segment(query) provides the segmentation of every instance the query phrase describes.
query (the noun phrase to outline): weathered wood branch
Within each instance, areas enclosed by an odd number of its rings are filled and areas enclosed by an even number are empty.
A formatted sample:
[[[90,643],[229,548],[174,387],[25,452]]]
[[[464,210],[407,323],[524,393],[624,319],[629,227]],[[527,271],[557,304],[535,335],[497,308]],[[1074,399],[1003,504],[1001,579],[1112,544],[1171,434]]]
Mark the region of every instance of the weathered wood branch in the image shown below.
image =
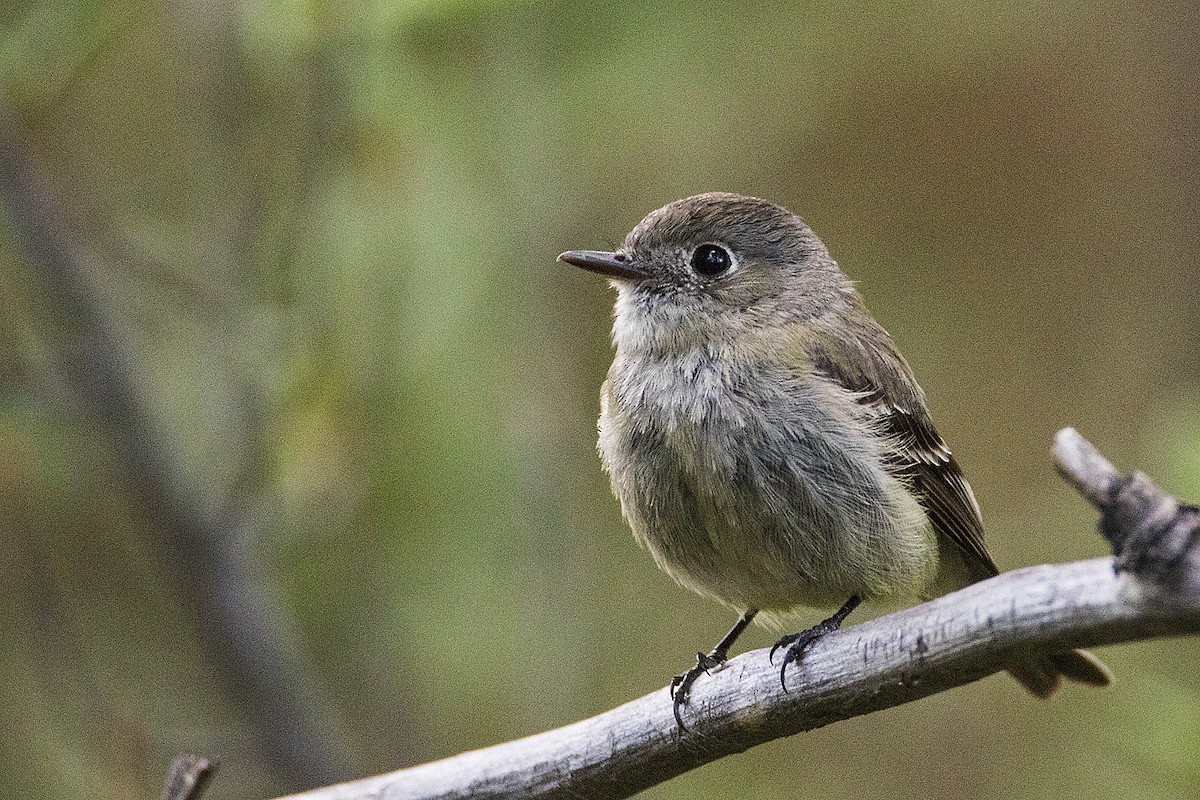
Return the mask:
[[[1100,531],[1113,545],[1117,556],[1016,570],[911,609],[856,625],[821,639],[788,676],[789,692],[780,691],[778,668],[768,662],[766,649],[749,652],[731,660],[725,668],[695,683],[686,713],[687,733],[677,732],[666,688],[589,719],[538,735],[395,772],[293,795],[290,800],[412,800],[420,798],[623,798],[703,764],[764,742],[901,704],[982,678],[1045,648],[1088,647],[1200,632],[1200,510],[1172,499],[1139,472],[1124,477],[1073,429],[1064,429],[1055,441],[1058,470],[1101,512]]]
[[[733,658],[725,668],[695,684],[687,711],[688,732],[677,731],[665,688],[587,720],[538,735],[387,774],[292,795],[290,800],[415,800],[425,798],[623,798],[696,767],[764,742],[901,704],[982,678],[1047,648],[1086,647],[1200,632],[1200,507],[1178,503],[1139,472],[1123,476],[1073,429],[1064,429],[1055,440],[1056,461],[1061,475],[1101,511],[1100,531],[1113,546],[1115,556],[1065,564],[1033,567],[1007,573],[923,605],[848,628],[823,638],[789,674],[789,692],[780,691],[777,668],[769,663],[765,649]]]

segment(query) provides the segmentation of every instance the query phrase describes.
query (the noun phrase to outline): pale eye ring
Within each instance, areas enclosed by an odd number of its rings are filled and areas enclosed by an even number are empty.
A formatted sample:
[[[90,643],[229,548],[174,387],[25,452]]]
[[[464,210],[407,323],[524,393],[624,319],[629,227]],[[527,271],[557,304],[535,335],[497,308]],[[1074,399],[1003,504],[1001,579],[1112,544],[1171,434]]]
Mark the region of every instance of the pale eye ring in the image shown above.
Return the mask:
[[[695,273],[706,278],[714,278],[724,274],[731,270],[734,265],[734,259],[727,249],[718,244],[712,243],[705,243],[696,247],[692,254],[691,261],[691,266]]]

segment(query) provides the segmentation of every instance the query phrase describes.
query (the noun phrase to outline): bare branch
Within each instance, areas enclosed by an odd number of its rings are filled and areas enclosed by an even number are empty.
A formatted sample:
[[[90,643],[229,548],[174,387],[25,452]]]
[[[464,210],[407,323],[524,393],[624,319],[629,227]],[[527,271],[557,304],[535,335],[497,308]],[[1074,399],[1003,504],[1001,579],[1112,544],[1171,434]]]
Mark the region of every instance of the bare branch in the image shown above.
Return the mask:
[[[219,763],[196,755],[184,753],[179,755],[173,760],[161,794],[161,800],[199,800],[210,782]]]
[[[1137,573],[1142,591],[1170,596],[1185,589],[1178,581],[1186,582],[1200,567],[1200,547],[1196,544],[1200,533],[1200,509],[1193,505],[1183,505],[1155,485],[1148,476],[1139,471],[1123,476],[1089,443],[1072,428],[1065,428],[1056,436],[1055,453],[1060,472],[1102,511],[1099,530],[1113,547],[1117,571]]]
[[[1094,646],[1200,632],[1200,514],[1194,506],[1180,506],[1139,473],[1124,478],[1078,434],[1068,429],[1057,436],[1056,449],[1060,471],[1102,512],[1101,530],[1117,547],[1118,556],[1013,571],[922,605],[823,637],[789,676],[789,691],[780,691],[778,667],[769,664],[766,649],[745,653],[694,686],[686,716],[689,732],[678,734],[665,688],[595,717],[553,731],[396,772],[294,795],[290,800],[417,800],[423,798],[619,798],[628,796],[698,766],[764,742],[912,701],[983,677],[1042,650]]]
[[[1090,502],[1102,510],[1109,504],[1112,488],[1120,476],[1116,468],[1073,428],[1069,427],[1061,430],[1056,434],[1054,448],[1056,463],[1059,474]]]

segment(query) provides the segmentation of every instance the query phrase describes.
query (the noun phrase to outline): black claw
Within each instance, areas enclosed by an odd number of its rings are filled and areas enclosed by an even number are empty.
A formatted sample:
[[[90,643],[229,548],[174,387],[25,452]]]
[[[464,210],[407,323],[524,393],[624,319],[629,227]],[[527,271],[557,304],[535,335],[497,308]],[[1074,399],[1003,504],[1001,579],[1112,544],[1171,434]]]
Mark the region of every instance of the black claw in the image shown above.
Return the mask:
[[[677,699],[673,706],[673,713],[679,732],[685,732],[688,730],[683,722],[681,714],[681,704]]]
[[[804,654],[820,637],[834,629],[822,623],[813,628],[799,633],[786,636],[780,639],[773,647],[770,655],[773,657],[775,649],[784,648],[780,672],[780,680],[783,691],[787,692],[785,678],[788,664],[799,664]],[[773,664],[773,658],[769,659]]]
[[[686,731],[686,727],[683,722],[681,712],[682,707],[686,705],[691,686],[697,678],[701,672],[705,671],[699,662],[696,666],[674,677],[670,685],[670,693],[673,703],[673,713],[679,730]]]
[[[808,630],[782,637],[772,647],[769,654],[769,662],[773,664],[773,658],[777,649],[785,648],[780,672],[780,680],[783,691],[787,692],[785,678],[788,665],[792,663],[799,664],[805,652],[820,638],[839,629],[844,620],[860,603],[859,597],[853,596],[831,617],[822,621]]]
[[[681,710],[687,703],[691,687],[700,674],[708,674],[710,670],[722,664],[725,660],[711,654],[697,652],[697,665],[671,679],[669,687],[670,695],[673,701],[673,713],[678,726],[681,731],[687,731],[682,719]]]
[[[697,662],[695,666],[672,679],[669,686],[669,692],[673,702],[673,712],[680,732],[688,730],[682,721],[681,708],[686,705],[691,686],[702,672],[706,674],[712,669],[718,667],[725,662],[730,648],[744,629],[749,625],[757,613],[757,609],[749,609],[743,612],[735,624],[710,653],[697,652]]]

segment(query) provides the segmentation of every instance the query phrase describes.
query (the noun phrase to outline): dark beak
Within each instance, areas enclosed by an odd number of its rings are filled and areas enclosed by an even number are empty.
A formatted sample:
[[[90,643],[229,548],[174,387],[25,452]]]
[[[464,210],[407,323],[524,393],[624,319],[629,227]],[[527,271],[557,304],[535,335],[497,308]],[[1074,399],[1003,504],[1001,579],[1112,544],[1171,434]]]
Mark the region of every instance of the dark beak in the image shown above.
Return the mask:
[[[583,269],[604,275],[610,278],[628,280],[638,280],[646,277],[646,273],[638,269],[624,254],[617,252],[578,250],[561,253],[557,260]]]

